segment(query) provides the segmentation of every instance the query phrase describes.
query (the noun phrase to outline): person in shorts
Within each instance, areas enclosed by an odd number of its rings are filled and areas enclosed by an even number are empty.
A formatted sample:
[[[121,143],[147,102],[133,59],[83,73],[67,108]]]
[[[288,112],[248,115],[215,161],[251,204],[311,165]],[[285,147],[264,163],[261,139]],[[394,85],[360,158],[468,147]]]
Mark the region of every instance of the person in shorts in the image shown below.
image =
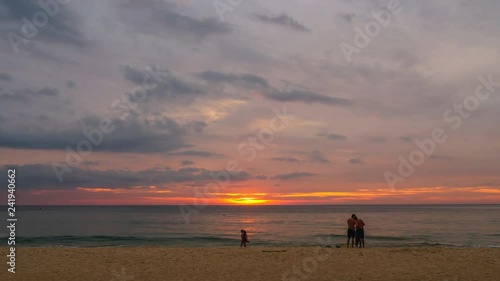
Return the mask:
[[[363,220],[356,217],[355,216],[356,226],[356,247],[365,247],[364,234],[364,228],[365,224]]]

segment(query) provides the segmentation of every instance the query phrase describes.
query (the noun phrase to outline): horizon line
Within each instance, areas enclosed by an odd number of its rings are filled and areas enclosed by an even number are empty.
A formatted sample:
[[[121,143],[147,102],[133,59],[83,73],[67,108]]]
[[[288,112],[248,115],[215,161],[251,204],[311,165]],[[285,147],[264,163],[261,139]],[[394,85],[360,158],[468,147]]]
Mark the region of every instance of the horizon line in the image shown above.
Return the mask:
[[[233,206],[242,207],[240,206],[249,207],[254,207],[277,206],[419,206],[442,205],[446,206],[455,205],[500,205],[500,203],[414,203],[410,204],[207,204],[204,208],[209,206],[220,207],[229,207]],[[58,204],[50,205],[46,204],[38,205],[28,205],[16,204],[16,207],[67,207],[90,206],[173,206],[183,206],[196,208],[195,206],[183,204],[78,204],[72,205]],[[0,206],[4,207],[8,207],[8,205],[0,205]]]

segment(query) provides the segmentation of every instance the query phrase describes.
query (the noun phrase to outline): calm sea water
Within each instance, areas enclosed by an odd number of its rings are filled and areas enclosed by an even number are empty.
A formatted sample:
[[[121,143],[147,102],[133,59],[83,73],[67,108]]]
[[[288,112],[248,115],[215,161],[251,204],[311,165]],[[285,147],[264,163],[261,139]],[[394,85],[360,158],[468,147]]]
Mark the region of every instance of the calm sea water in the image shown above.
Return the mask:
[[[367,246],[404,247],[452,246],[461,247],[500,247],[500,205],[365,205],[363,206],[208,206],[198,214],[190,217],[190,223],[186,224],[177,206],[43,206],[17,207],[17,246],[58,246],[81,247],[104,246],[160,245],[173,246],[239,246],[240,229],[246,229],[249,235],[250,245],[319,245],[317,238],[325,240],[328,236],[332,245],[345,244],[346,221],[353,212],[366,223],[365,232]],[[0,237],[5,241],[6,231],[0,231]]]

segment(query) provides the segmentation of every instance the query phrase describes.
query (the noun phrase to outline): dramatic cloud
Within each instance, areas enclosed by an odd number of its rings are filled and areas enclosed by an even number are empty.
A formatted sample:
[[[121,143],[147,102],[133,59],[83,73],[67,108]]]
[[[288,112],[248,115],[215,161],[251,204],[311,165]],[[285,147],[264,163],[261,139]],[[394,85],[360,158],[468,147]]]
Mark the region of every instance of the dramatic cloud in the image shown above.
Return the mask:
[[[269,92],[265,94],[266,97],[272,100],[283,102],[303,102],[308,104],[317,103],[329,105],[340,106],[348,106],[352,104],[352,102],[346,99],[328,96],[312,92],[293,89],[289,91],[282,91],[276,90]]]
[[[289,180],[301,178],[306,177],[310,177],[315,175],[317,174],[306,172],[294,172],[292,173],[275,175],[272,179],[285,180]]]
[[[53,88],[45,87],[40,89],[31,89],[13,90],[9,90],[8,93],[0,94],[0,102],[5,103],[11,101],[15,101],[19,102],[28,103],[33,102],[40,98],[49,97],[58,97],[60,94],[60,90]]]
[[[148,91],[148,98],[155,100],[165,100],[169,101],[176,100],[190,101],[199,96],[207,94],[202,88],[195,84],[183,81],[175,76],[167,70],[156,69],[152,70],[158,78],[159,83],[151,77],[155,77],[150,72],[127,65],[123,69],[124,77],[128,80],[139,86],[143,86],[145,82],[157,86]]]
[[[169,168],[157,169],[151,169],[139,171],[121,170],[91,170],[75,168],[70,172],[64,173],[64,180],[60,183],[54,172],[53,167],[49,165],[35,164],[30,165],[11,166],[23,172],[18,174],[17,179],[20,188],[24,190],[51,189],[101,188],[120,189],[147,188],[149,186],[159,186],[167,189],[171,184],[180,183],[186,183],[198,181],[212,181],[211,173],[217,174],[222,171],[214,171],[198,168],[183,168],[178,170],[174,170]],[[236,175],[231,177],[231,181],[239,181],[251,179],[253,177],[248,173],[243,171]],[[6,171],[6,165],[1,168]]]
[[[221,22],[214,18],[211,18],[200,20],[181,15],[175,12],[170,11],[162,15],[155,17],[160,20],[167,27],[175,30],[181,32],[187,32],[192,33],[198,37],[203,38],[210,35],[217,34],[223,34],[231,32],[230,26],[226,24]]]
[[[329,160],[324,157],[320,151],[314,151],[310,153],[310,158],[312,162],[316,162],[325,164],[329,164],[330,162]]]
[[[117,119],[110,119],[110,126],[114,126],[114,130],[110,134],[105,134],[101,132],[95,132],[99,127],[100,122],[106,119],[95,117],[87,117],[81,121],[82,125],[73,124],[68,128],[55,130],[41,127],[31,128],[29,124],[22,126],[4,126],[0,127],[0,147],[20,149],[33,149],[64,150],[67,146],[74,147],[81,141],[88,140],[88,136],[92,132],[96,133],[91,138],[102,139],[101,143],[93,147],[93,151],[125,152],[146,153],[167,152],[190,146],[183,141],[183,137],[186,133],[186,128],[176,123],[175,121],[168,118],[163,118],[152,121],[132,115],[127,120]]]
[[[208,82],[219,83],[226,83],[248,88],[255,89],[266,89],[269,85],[267,80],[259,76],[251,74],[227,74],[214,71],[205,71],[198,74],[200,78]]]
[[[390,26],[349,56],[340,47],[343,42],[353,46],[360,42],[357,30],[373,19],[371,12],[387,8],[385,1],[362,0],[358,1],[269,1],[261,0],[247,1],[225,13],[223,22],[211,1],[158,0],[74,1],[59,5],[59,10],[35,31],[28,21],[44,12],[43,5],[57,2],[42,0],[0,0],[0,93],[0,165],[17,164],[28,188],[38,190],[24,193],[20,201],[35,204],[95,204],[135,202],[136,197],[143,203],[191,203],[193,186],[202,187],[209,171],[220,171],[235,162],[253,175],[242,174],[249,181],[232,184],[221,198],[209,198],[210,204],[228,203],[224,197],[258,198],[272,205],[284,202],[323,203],[346,202],[395,203],[494,203],[498,201],[499,166],[498,147],[500,136],[497,121],[500,117],[499,81],[500,1],[406,1],[402,13],[393,16]],[[432,138],[434,128],[443,128],[447,137],[446,142],[436,144],[436,152],[408,178],[396,184],[399,194],[387,192],[386,170],[397,175],[401,156],[408,160],[419,147],[414,141]],[[65,181],[59,185],[50,163],[64,163],[69,151],[90,136],[101,140],[72,173],[64,173]],[[484,183],[474,197],[460,193],[438,194],[434,186],[471,186]],[[38,33],[19,45],[20,52],[15,54],[8,36],[12,32],[20,36],[24,33]],[[432,190],[425,202],[415,193],[402,193],[410,190]],[[96,131],[104,119],[114,130],[101,134]],[[473,96],[476,90],[485,97],[490,90],[492,95],[476,104]],[[359,193],[360,187],[374,191]],[[154,194],[155,187],[165,192]],[[304,194],[299,197],[286,197],[292,194]],[[44,191],[51,188],[68,190]]]
[[[342,135],[336,134],[331,133],[331,134],[320,133],[316,136],[324,137],[330,140],[335,140],[333,141],[342,140],[346,140],[347,138],[347,137]]]
[[[354,19],[356,15],[353,13],[349,13],[345,14],[339,14],[338,17],[343,20],[343,21],[351,23],[353,19]]]
[[[12,77],[9,74],[5,73],[0,73],[0,81],[12,81]]]
[[[217,157],[221,156],[220,154],[216,154],[206,151],[188,150],[186,151],[174,152],[168,153],[168,155],[175,156],[184,156],[203,157]]]
[[[199,19],[184,15],[176,11],[175,5],[163,1],[147,0],[139,2],[129,0],[122,3],[122,7],[127,10],[124,20],[128,22],[138,30],[145,33],[160,33],[161,28],[166,29],[170,34],[182,37],[189,36],[199,39],[214,35],[222,35],[231,33],[232,29],[230,25],[220,21],[215,18],[207,18]]]
[[[303,32],[310,32],[311,30],[296,20],[289,16],[285,14],[281,14],[277,16],[271,16],[260,14],[255,14],[253,17],[261,22],[269,24],[277,25],[286,27],[296,31]]]
[[[356,165],[364,164],[363,160],[360,158],[353,158],[349,160],[349,163],[352,164],[358,164]]]
[[[407,136],[403,136],[399,137],[400,140],[404,142],[411,142],[413,141],[413,137]]]
[[[33,26],[31,30],[37,29],[37,39],[42,40],[81,47],[88,45],[88,42],[81,29],[82,23],[79,16],[72,10],[69,9],[67,5],[63,5],[59,4],[57,13],[52,16],[47,15],[40,3],[46,3],[46,1],[28,0],[16,1],[4,0],[0,0],[0,10],[2,13],[0,20],[0,24],[12,26],[12,23],[21,23],[21,18],[26,18],[29,22],[33,23],[34,15],[38,12],[44,13],[47,17],[47,24],[41,27],[37,28]],[[8,30],[19,36],[23,36],[21,29],[21,25],[19,24],[17,29],[8,28]]]
[[[184,166],[188,165],[192,165],[196,163],[195,162],[188,160],[184,160],[180,162],[182,163],[181,164]]]
[[[75,82],[71,80],[67,80],[66,82],[66,86],[69,88],[75,88],[77,86],[76,82]]]
[[[295,158],[289,157],[275,157],[270,159],[273,161],[284,162],[301,162],[300,160]]]
[[[224,83],[236,86],[257,90],[261,92],[263,96],[271,100],[283,102],[302,102],[307,104],[318,103],[337,106],[348,106],[352,104],[350,100],[318,94],[313,92],[295,89],[285,90],[279,90],[269,85],[268,80],[262,77],[252,74],[245,73],[243,74],[229,74],[212,71],[206,71],[199,74],[197,76],[208,82],[215,83]]]
[[[365,138],[370,142],[377,143],[383,143],[387,141],[388,140],[384,137],[380,137],[376,136],[377,137],[369,137]]]
[[[445,155],[440,155],[434,154],[429,157],[434,160],[451,161],[455,159],[456,158]]]
[[[189,125],[188,126],[192,128],[195,132],[200,133],[204,131],[207,127],[209,125],[205,122],[201,121],[196,121],[189,123]]]

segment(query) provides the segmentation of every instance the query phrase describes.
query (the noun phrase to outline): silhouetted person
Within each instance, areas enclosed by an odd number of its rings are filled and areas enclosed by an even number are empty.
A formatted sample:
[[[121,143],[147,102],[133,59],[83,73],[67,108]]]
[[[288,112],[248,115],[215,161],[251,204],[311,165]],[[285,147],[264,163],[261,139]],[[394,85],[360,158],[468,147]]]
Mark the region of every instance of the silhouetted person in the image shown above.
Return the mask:
[[[347,234],[347,246],[348,248],[352,237],[351,247],[354,247],[355,231],[356,221],[354,218],[356,217],[355,214],[352,214],[351,218],[347,220],[348,227]]]
[[[242,247],[246,247],[246,243],[250,242],[248,240],[248,239],[246,231],[242,229],[241,232],[241,241],[240,248]]]
[[[356,246],[359,247],[365,247],[364,234],[364,228],[365,224],[363,220],[356,217],[355,216],[356,226]]]

